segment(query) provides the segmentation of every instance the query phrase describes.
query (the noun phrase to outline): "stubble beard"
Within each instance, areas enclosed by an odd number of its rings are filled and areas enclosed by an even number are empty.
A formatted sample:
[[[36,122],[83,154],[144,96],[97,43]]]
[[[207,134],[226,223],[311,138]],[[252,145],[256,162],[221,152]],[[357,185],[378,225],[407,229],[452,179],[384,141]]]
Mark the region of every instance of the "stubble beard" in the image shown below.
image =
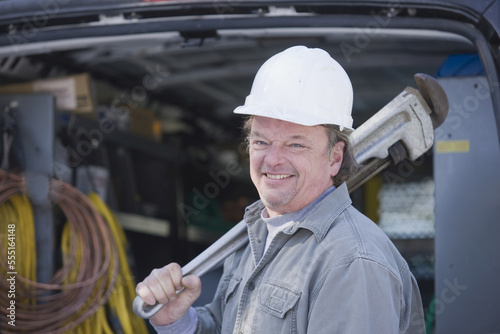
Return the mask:
[[[279,197],[281,198],[273,199],[269,199],[264,193],[264,195],[260,197],[265,206],[272,209],[273,208],[278,208],[287,205],[293,199],[294,195],[295,194],[291,191],[287,191]]]

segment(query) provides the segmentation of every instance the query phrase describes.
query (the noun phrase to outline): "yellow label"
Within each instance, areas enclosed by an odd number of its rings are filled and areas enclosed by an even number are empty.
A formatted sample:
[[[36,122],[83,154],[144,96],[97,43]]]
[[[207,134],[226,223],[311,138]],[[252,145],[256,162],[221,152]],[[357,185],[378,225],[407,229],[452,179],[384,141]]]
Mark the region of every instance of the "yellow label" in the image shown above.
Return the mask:
[[[454,141],[437,141],[436,144],[436,152],[439,153],[466,153],[470,151],[470,144],[469,140],[456,140]]]

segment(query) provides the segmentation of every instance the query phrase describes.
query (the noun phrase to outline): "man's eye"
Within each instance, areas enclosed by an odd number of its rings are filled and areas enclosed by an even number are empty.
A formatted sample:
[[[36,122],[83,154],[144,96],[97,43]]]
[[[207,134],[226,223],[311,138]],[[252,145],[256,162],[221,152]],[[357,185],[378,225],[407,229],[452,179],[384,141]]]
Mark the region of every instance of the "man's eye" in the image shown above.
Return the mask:
[[[252,146],[256,148],[261,148],[266,146],[267,144],[267,142],[260,140],[255,140],[252,142]]]
[[[296,143],[292,144],[289,146],[296,148],[303,148],[304,146],[300,144]]]

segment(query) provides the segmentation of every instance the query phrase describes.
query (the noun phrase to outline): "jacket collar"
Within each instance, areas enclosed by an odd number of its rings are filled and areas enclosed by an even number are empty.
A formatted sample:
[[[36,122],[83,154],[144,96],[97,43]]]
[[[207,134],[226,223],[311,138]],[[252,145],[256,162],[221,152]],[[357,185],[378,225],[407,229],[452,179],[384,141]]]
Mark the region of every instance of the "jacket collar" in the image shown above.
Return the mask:
[[[344,210],[352,203],[345,182],[338,187],[322,200],[311,207],[305,215],[301,219],[291,226],[282,231],[287,234],[293,234],[300,228],[309,229],[315,236],[318,243],[322,241],[333,223],[343,210]],[[262,202],[259,200],[247,207],[244,217],[245,220],[249,226],[254,224],[261,217],[261,213],[265,208]]]

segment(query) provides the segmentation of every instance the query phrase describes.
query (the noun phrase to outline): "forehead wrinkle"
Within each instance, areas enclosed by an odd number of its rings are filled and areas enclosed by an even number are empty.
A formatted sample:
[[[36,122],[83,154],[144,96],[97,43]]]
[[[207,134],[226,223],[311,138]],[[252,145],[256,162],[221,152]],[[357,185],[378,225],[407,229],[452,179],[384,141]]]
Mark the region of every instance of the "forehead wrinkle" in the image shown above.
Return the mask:
[[[309,141],[309,138],[307,136],[303,135],[294,135],[290,137],[290,139],[301,140],[305,140]]]

